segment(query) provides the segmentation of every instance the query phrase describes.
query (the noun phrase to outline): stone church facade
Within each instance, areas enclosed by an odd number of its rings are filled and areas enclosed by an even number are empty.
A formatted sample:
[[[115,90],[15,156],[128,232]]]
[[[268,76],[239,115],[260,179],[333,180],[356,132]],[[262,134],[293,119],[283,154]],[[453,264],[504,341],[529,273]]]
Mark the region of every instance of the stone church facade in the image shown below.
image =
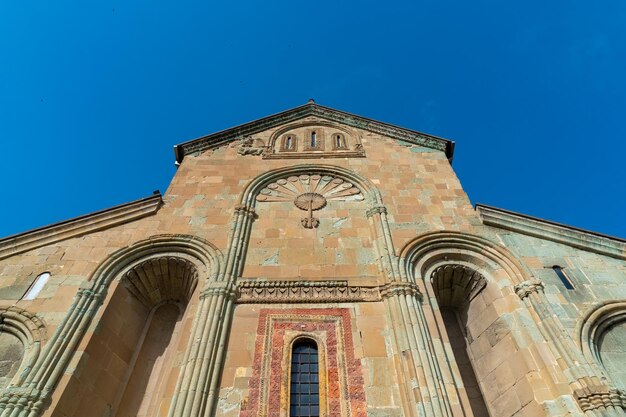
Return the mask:
[[[626,241],[487,206],[472,206],[452,168],[453,142],[311,103],[176,146],[177,171],[167,192],[0,240],[0,417],[134,417],[245,417],[260,416],[391,417],[624,416],[626,402]]]

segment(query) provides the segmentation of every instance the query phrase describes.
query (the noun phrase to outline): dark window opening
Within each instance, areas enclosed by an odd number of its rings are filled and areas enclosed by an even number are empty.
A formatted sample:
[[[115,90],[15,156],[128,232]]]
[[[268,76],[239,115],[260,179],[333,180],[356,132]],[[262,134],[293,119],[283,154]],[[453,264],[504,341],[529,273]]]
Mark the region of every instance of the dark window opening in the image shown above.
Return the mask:
[[[289,135],[286,140],[286,149],[292,149],[293,144],[291,135],[290,137]]]
[[[290,417],[319,417],[319,362],[317,345],[313,340],[305,339],[295,343],[293,347],[291,365],[290,396]]]
[[[311,134],[311,148],[316,148],[317,146],[316,133],[314,130]]]
[[[561,281],[565,287],[565,288],[569,290],[574,289],[574,285],[573,284],[565,272],[560,266],[556,265],[552,267],[552,268]]]

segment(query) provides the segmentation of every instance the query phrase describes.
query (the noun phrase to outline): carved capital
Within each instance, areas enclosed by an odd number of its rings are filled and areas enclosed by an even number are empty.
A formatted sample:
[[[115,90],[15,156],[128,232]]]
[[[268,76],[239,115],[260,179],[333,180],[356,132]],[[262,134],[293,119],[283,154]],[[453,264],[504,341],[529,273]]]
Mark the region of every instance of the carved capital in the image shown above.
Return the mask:
[[[235,215],[240,215],[240,214],[249,216],[250,217],[254,216],[255,213],[254,208],[248,206],[243,204],[239,204],[234,207],[235,212]]]
[[[421,299],[422,295],[417,285],[413,283],[407,282],[393,282],[380,287],[381,297],[384,299],[392,296],[401,295],[409,295],[417,297]]]
[[[200,295],[200,299],[204,299],[209,297],[222,295],[229,299],[233,299],[237,297],[238,291],[236,286],[233,282],[225,281],[223,282],[212,282],[208,283],[206,287],[201,291]]]
[[[366,215],[368,218],[373,216],[376,214],[387,214],[387,210],[385,206],[376,206],[371,208],[366,211]]]
[[[527,280],[515,285],[514,289],[516,293],[522,300],[531,294],[544,290],[544,286],[543,282],[537,279],[533,279],[531,280]]]
[[[105,296],[102,292],[98,291],[88,288],[83,288],[78,290],[77,294],[77,298],[86,298],[91,301],[91,300],[95,300],[98,306],[99,305],[103,302]],[[88,308],[86,304],[84,308],[85,310]]]
[[[0,406],[5,409],[16,409],[32,411],[37,411],[42,409],[50,403],[50,395],[46,392],[32,388],[18,387],[9,386],[11,387],[6,388],[0,397]]]
[[[611,388],[605,385],[596,385],[594,386],[589,386],[574,391],[574,395],[579,405],[584,412],[596,409],[614,407],[620,407],[626,410],[626,395],[624,391],[619,389]]]

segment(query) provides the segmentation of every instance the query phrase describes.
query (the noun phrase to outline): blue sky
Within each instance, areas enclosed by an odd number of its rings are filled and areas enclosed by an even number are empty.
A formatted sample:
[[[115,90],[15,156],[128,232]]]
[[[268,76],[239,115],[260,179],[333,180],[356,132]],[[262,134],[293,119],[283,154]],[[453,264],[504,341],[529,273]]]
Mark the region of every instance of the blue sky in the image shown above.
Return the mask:
[[[626,193],[623,158],[626,148],[626,1],[610,0],[592,3],[575,0],[510,2],[497,1],[321,2],[82,1],[0,1],[0,138],[4,155],[1,171],[0,237],[148,196],[157,188],[164,192],[175,171],[172,145],[305,103],[311,97],[321,104],[454,140],[457,144],[453,165],[473,204],[482,203],[626,238]]]

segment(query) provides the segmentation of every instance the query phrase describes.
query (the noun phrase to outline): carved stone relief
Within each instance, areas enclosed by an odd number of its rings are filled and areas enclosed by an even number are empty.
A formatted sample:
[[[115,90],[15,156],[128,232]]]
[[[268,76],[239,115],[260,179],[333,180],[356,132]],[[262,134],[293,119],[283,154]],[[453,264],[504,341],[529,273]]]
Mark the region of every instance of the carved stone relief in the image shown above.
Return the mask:
[[[307,216],[301,219],[302,226],[309,229],[318,227],[320,219],[313,217],[313,212],[323,209],[329,200],[356,201],[362,201],[364,197],[359,189],[351,183],[329,175],[322,175],[315,174],[309,175],[291,176],[285,179],[280,179],[264,188],[256,198],[258,202],[285,202],[292,201],[297,208],[307,212]]]

